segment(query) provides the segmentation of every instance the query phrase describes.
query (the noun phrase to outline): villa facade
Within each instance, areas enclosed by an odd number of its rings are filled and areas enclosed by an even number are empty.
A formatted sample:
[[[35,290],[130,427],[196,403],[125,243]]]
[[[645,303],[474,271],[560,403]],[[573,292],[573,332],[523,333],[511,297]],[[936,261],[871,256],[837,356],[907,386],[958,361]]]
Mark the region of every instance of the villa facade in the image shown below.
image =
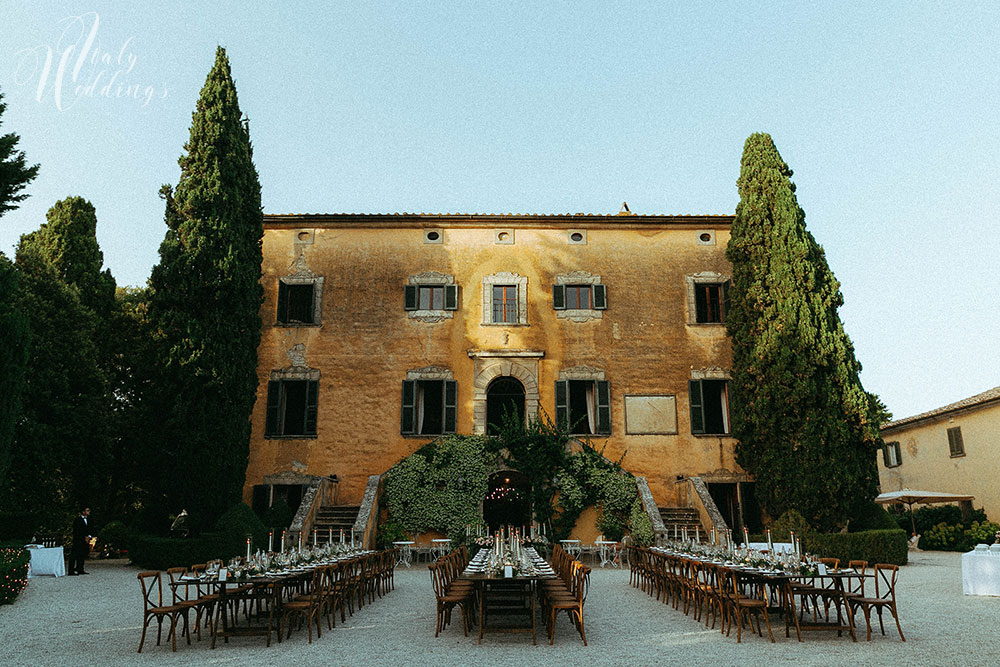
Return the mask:
[[[685,477],[700,476],[723,511],[740,497],[737,484],[748,479],[735,462],[729,421],[728,385],[731,351],[724,324],[730,268],[725,256],[732,216],[670,216],[630,214],[625,207],[619,215],[268,215],[264,216],[262,336],[259,351],[259,388],[253,418],[245,497],[250,502],[255,487],[282,475],[338,476],[340,503],[359,504],[369,476],[380,474],[441,433],[483,434],[499,421],[502,407],[514,405],[525,419],[544,413],[592,442],[634,474],[646,477],[657,505],[687,506]]]

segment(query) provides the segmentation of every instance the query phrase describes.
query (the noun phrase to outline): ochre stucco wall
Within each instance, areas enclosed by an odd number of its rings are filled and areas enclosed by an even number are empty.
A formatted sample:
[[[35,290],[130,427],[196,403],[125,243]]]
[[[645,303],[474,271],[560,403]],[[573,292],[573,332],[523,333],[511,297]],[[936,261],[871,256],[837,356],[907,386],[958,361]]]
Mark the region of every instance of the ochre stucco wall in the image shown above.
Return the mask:
[[[1000,520],[1000,402],[967,412],[944,415],[938,418],[883,431],[883,439],[887,442],[900,442],[900,465],[887,469],[881,454],[878,461],[881,492],[890,492],[906,488],[925,491],[936,491],[976,496],[972,505],[984,508],[989,518],[994,521]],[[951,457],[947,429],[960,426],[965,449],[965,456]]]
[[[584,224],[570,216],[550,219],[480,218],[464,222],[386,217],[374,220],[309,220],[265,224],[263,282],[265,290],[258,393],[255,407],[245,497],[266,474],[292,470],[296,461],[311,475],[339,475],[341,503],[359,503],[368,475],[381,473],[432,438],[400,436],[401,383],[409,369],[440,365],[453,370],[458,389],[458,433],[473,433],[473,363],[469,349],[528,349],[545,351],[539,365],[540,408],[554,416],[554,383],[561,368],[589,366],[604,370],[611,387],[612,436],[592,439],[613,460],[625,454],[624,468],[647,477],[656,501],[663,505],[676,505],[675,476],[703,474],[719,470],[740,472],[733,459],[732,438],[691,436],[687,384],[693,369],[731,366],[731,352],[723,325],[688,325],[686,275],[707,271],[730,275],[724,254],[730,218],[721,216],[694,221],[630,224],[628,217]],[[263,432],[269,371],[291,365],[286,351],[299,342],[305,346],[306,364],[321,371],[317,438],[266,439]],[[299,252],[312,272],[324,277],[321,327],[275,326],[278,277],[291,274]],[[453,318],[430,324],[410,319],[403,308],[403,288],[409,276],[429,271],[454,275],[461,303]],[[554,276],[575,271],[597,274],[607,289],[608,306],[601,319],[581,323],[558,318],[551,305]],[[527,276],[527,326],[482,326],[482,277],[502,270]],[[678,435],[625,435],[624,395],[629,394],[671,394],[676,395]],[[424,244],[423,229],[441,227],[445,243]],[[573,246],[566,241],[569,229],[586,229],[587,244]],[[495,244],[496,228],[514,229],[514,245]],[[714,230],[716,245],[697,245],[698,232]],[[311,245],[294,242],[301,231],[314,232]]]

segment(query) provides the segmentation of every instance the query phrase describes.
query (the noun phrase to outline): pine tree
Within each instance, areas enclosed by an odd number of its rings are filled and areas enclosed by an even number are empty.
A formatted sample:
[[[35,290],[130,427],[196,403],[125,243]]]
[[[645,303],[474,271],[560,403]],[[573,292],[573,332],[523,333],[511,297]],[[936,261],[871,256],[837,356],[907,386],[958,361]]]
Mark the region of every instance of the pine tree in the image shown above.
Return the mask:
[[[150,464],[158,472],[149,484],[163,511],[190,510],[193,521],[207,525],[241,496],[249,450],[250,417],[257,389],[257,348],[260,338],[262,209],[259,179],[253,163],[249,130],[243,119],[225,51],[220,46],[194,111],[186,152],[179,160],[181,175],[177,188],[163,187],[168,230],[160,248],[160,261],[151,274],[150,318],[160,337],[163,375],[159,378],[154,406],[163,434]]]
[[[731,397],[733,435],[738,439],[737,462],[755,478],[758,498],[773,518],[795,508],[821,531],[841,527],[876,495],[877,473],[875,456],[880,440],[874,400],[864,391],[859,379],[860,365],[837,312],[844,299],[822,249],[805,226],[805,213],[798,205],[789,167],[783,162],[769,134],[753,134],[746,140],[738,183],[740,197],[726,255],[734,266],[727,323],[733,350]]]
[[[17,204],[24,200],[28,196],[21,192],[37,175],[40,165],[27,166],[24,153],[15,149],[20,137],[14,133],[0,135],[0,218],[6,212],[17,208]],[[6,109],[6,105],[2,102],[4,96],[0,93],[0,119]]]

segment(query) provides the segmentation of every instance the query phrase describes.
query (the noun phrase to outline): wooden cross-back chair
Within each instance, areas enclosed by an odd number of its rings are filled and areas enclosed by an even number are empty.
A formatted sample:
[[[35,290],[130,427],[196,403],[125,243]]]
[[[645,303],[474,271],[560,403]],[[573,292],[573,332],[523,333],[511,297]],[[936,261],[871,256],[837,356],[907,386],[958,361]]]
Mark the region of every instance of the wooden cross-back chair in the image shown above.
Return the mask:
[[[885,635],[884,625],[882,615],[883,610],[887,610],[891,613],[896,624],[901,641],[906,641],[900,625],[896,603],[895,588],[899,567],[892,564],[875,564],[874,569],[875,576],[873,597],[854,596],[848,598],[852,609],[861,609],[865,617],[867,629],[866,641],[871,641],[871,611],[875,610],[878,615],[881,632]]]
[[[473,596],[472,589],[449,589],[449,583],[446,565],[442,563],[432,563],[428,567],[436,600],[436,617],[435,638],[450,623],[452,610],[457,606],[461,608],[464,635],[468,637],[468,631],[471,626],[470,615]]]
[[[161,644],[163,619],[170,619],[168,637],[171,641],[172,650],[176,652],[176,625],[185,609],[178,605],[163,605],[162,577],[160,571],[146,571],[138,573],[138,579],[141,585],[143,598],[143,626],[138,653],[142,650],[150,621],[154,619],[158,622],[157,645]]]

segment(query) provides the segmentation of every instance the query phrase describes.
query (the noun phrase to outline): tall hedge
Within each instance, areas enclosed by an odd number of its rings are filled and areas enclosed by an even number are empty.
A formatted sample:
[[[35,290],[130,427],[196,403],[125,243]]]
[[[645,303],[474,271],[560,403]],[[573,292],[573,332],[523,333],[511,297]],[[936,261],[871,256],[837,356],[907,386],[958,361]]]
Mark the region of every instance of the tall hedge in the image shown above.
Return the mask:
[[[840,558],[841,567],[846,567],[850,560],[866,560],[870,566],[879,563],[906,565],[908,557],[908,540],[906,531],[896,529],[863,531],[851,533],[810,533],[803,537],[803,547],[806,552],[822,557]]]
[[[768,134],[753,134],[746,140],[738,183],[740,197],[726,254],[733,266],[727,322],[733,353],[731,392],[732,431],[737,440],[737,462],[756,478],[757,496],[772,517],[796,508],[817,530],[831,531],[841,527],[877,494],[876,452],[881,442],[874,417],[878,403],[864,391],[858,377],[861,369],[837,312],[844,300],[821,247],[806,228],[805,215],[797,201],[789,169]]]
[[[154,486],[151,501],[160,503],[163,514],[187,508],[196,524],[211,525],[231,503],[240,500],[249,452],[250,418],[257,390],[257,349],[260,338],[262,212],[260,184],[253,161],[249,128],[240,108],[225,49],[219,47],[193,114],[189,140],[180,159],[181,177],[175,189],[165,186],[167,234],[160,247],[160,261],[151,274],[150,316],[160,343],[160,376],[154,379],[156,390],[150,406],[150,426],[156,428],[148,469],[156,472],[146,483]]]

